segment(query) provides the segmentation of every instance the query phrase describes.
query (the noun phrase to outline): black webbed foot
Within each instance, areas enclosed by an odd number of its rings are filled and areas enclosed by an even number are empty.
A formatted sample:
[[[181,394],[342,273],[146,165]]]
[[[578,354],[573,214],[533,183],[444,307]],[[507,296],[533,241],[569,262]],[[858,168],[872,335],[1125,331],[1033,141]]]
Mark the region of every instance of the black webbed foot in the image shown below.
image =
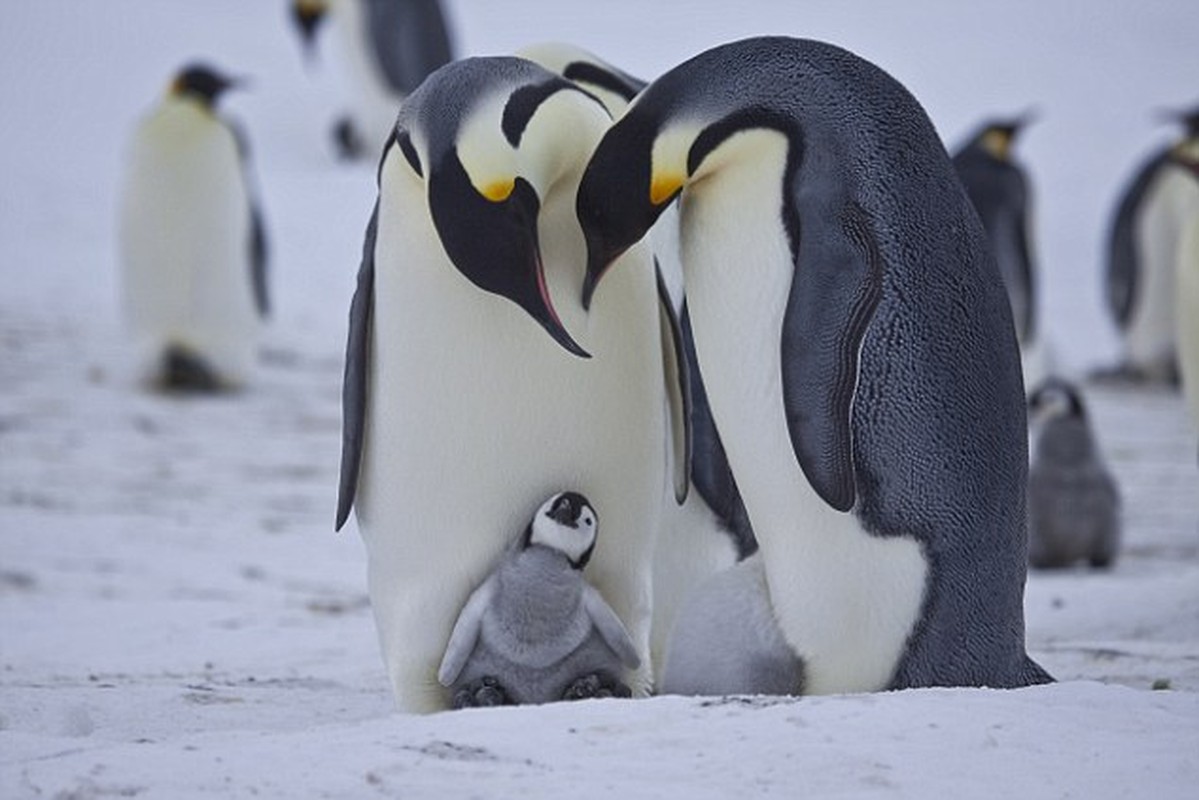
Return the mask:
[[[491,676],[485,676],[458,689],[453,695],[453,705],[454,709],[477,707],[488,707],[508,705],[514,705],[507,692],[497,679]]]
[[[577,700],[593,698],[628,698],[632,696],[631,689],[620,681],[607,673],[591,673],[581,676],[568,685],[563,692],[562,700]]]

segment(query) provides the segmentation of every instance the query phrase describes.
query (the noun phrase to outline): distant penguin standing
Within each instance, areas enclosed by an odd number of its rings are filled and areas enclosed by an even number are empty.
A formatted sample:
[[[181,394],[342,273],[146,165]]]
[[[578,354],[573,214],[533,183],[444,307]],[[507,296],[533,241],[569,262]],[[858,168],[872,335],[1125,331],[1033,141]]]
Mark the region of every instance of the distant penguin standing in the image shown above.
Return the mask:
[[[299,30],[305,47],[311,52],[321,23],[328,13],[340,35],[340,45],[356,98],[352,113],[336,123],[333,131],[335,144],[341,157],[375,159],[389,136],[400,102],[433,71],[453,59],[453,48],[448,25],[439,0],[292,0],[292,18]]]
[[[583,579],[583,570],[597,545],[598,515],[583,495],[565,491],[548,499],[538,510],[522,536],[470,598],[456,622],[438,673],[439,682],[451,689],[454,707],[539,703],[594,697],[629,697],[632,691],[619,679],[624,670],[639,667],[639,656],[622,622],[596,590]]]
[[[1199,107],[1187,112],[1171,115],[1185,125],[1184,137],[1153,155],[1139,168],[1120,198],[1110,230],[1106,280],[1108,309],[1123,339],[1123,362],[1110,376],[1141,382],[1176,384],[1179,380],[1177,303],[1180,299],[1175,288],[1185,231],[1199,213]]]
[[[338,527],[353,507],[367,548],[370,592],[386,663],[399,707],[407,711],[436,711],[450,702],[436,672],[458,612],[505,547],[504,531],[519,530],[552,491],[575,486],[605,512],[605,545],[587,565],[587,576],[627,626],[642,664],[622,679],[638,696],[648,692],[652,560],[666,482],[666,360],[661,346],[658,298],[649,250],[635,247],[625,255],[632,264],[586,311],[580,306],[587,251],[574,211],[575,190],[589,155],[611,121],[603,105],[573,84],[521,58],[465,58],[436,71],[404,102],[379,172],[379,198],[367,232],[351,315],[345,382],[343,452]]]
[[[579,186],[577,210],[589,251],[584,303],[623,269],[611,263],[640,239],[677,195],[681,200],[682,265],[696,351],[715,419],[759,546],[769,603],[784,639],[802,662],[803,692],[817,694],[938,685],[1016,687],[1051,679],[1025,652],[1023,614],[1026,551],[1027,429],[1019,358],[1009,304],[982,227],[925,112],[901,86],[879,69],[834,45],[765,36],[716,47],[670,70],[650,84],[600,141]]]
[[[1030,232],[1032,218],[1031,187],[1025,168],[1011,155],[1015,141],[1032,118],[1028,115],[1010,120],[995,120],[985,123],[953,157],[954,167],[986,230],[1010,301],[1024,368],[1025,386],[1036,385],[1048,372],[1044,336],[1037,323],[1037,274]]]
[[[680,506],[676,492],[666,493],[661,534],[654,562],[654,618],[651,645],[656,671],[664,664],[667,638],[686,597],[708,578],[757,550],[757,545],[709,408],[703,382],[696,360],[690,325],[685,307],[682,269],[679,259],[679,220],[676,202],[662,214],[649,233],[660,280],[660,300],[679,321],[678,334],[669,331],[670,320],[664,320],[664,347],[669,347],[674,337],[681,337],[690,391],[691,445],[689,459],[690,490]],[[517,53],[569,79],[600,99],[616,120],[647,84],[589,52],[569,44],[551,42],[528,46]]]
[[[1029,564],[1036,568],[1061,568],[1085,559],[1093,567],[1104,568],[1112,565],[1118,553],[1121,538],[1120,501],[1117,485],[1104,463],[1095,441],[1081,393],[1077,387],[1060,379],[1050,379],[1033,392],[1029,401],[1036,441],[1029,477],[1030,541]]]
[[[238,83],[205,64],[190,64],[176,75],[159,105],[139,123],[132,140],[121,202],[119,233],[125,315],[137,347],[138,375],[146,383],[168,389],[213,390],[239,387],[249,380],[253,370],[262,322],[269,309],[266,280],[267,245],[262,220],[249,180],[247,139],[215,110],[220,96]]]
[[[1178,347],[1180,374],[1194,433],[1199,439],[1199,213],[1196,213],[1182,236],[1178,253],[1177,298]]]

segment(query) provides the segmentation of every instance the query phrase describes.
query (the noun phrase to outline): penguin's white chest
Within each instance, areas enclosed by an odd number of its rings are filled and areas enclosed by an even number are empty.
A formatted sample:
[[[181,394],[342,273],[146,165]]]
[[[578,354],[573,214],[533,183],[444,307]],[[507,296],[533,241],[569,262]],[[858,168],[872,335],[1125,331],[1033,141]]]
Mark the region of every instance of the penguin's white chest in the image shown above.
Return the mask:
[[[786,640],[805,661],[806,692],[816,694],[884,689],[920,616],[929,567],[916,540],[900,535],[882,537],[869,534],[854,514],[837,512],[822,501],[805,478],[793,451],[784,410],[780,340],[794,269],[782,219],[780,192],[787,145],[780,134],[760,131],[737,134],[720,148],[747,148],[735,167],[712,171],[683,195],[683,260],[697,353],[713,412],[763,555],[771,601]]]
[[[421,186],[396,152],[385,162],[380,200],[365,447],[356,510],[370,559],[371,589],[386,659],[402,704],[414,709],[437,708],[436,697],[418,698],[412,686],[436,688],[434,673],[453,622],[465,598],[547,496],[567,489],[585,493],[604,522],[604,543],[588,566],[588,576],[628,626],[643,653],[648,640],[649,576],[665,478],[663,380],[653,273],[647,263],[624,265],[587,316],[581,309],[582,259],[575,260],[579,275],[561,275],[560,248],[571,245],[543,234],[542,248],[549,285],[564,324],[593,357],[583,360],[565,351],[514,302],[474,287],[447,259],[430,220]]]
[[[1168,164],[1155,179],[1135,222],[1135,233],[1139,257],[1137,284],[1137,298],[1127,333],[1127,344],[1132,361],[1139,363],[1149,363],[1171,358],[1175,347],[1177,262],[1185,228],[1199,211],[1199,181],[1179,167]]]
[[[140,125],[134,137],[122,199],[120,233],[124,305],[131,328],[153,355],[168,343],[188,346],[215,363],[217,370],[236,380],[250,369],[259,319],[254,303],[249,261],[249,202],[235,137],[219,120],[190,101],[168,100]]]

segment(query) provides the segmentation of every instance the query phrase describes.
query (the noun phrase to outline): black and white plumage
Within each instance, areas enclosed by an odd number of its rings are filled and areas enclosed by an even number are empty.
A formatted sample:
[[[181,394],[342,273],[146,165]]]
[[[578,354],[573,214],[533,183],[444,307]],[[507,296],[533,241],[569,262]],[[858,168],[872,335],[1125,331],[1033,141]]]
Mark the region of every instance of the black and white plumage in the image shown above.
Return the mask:
[[[240,83],[210,66],[196,62],[179,70],[159,104],[140,121],[132,138],[120,209],[121,276],[125,315],[134,340],[139,378],[148,384],[175,389],[213,390],[240,387],[251,379],[263,320],[269,311],[267,284],[267,242],[261,213],[250,176],[248,138],[215,109],[220,97]]]
[[[611,120],[601,103],[569,82],[523,59],[496,57],[458,60],[435,72],[405,102],[380,167],[378,204],[367,229],[347,348],[339,527],[353,507],[367,548],[370,590],[384,656],[398,704],[405,711],[432,711],[447,705],[435,674],[457,613],[506,545],[505,531],[520,529],[547,495],[562,486],[574,486],[605,511],[605,546],[587,566],[588,576],[625,623],[643,664],[623,679],[637,695],[648,692],[652,564],[667,478],[667,360],[662,348],[660,307],[650,252],[638,247],[626,254],[633,266],[585,311],[580,303],[587,252],[574,212],[575,189],[588,157]]]
[[[765,36],[713,48],[653,80],[604,137],[583,176],[576,208],[590,247],[588,293],[620,271],[609,264],[644,234],[675,197],[681,198],[682,262],[696,350],[712,410],[760,548],[770,602],[784,638],[803,662],[804,692],[823,693],[934,685],[1020,686],[1050,679],[1024,652],[1023,589],[1026,572],[1027,446],[1023,386],[1009,303],[984,234],[935,131],[915,99],[880,69],[837,47],[810,41]]]
[[[1032,239],[1033,193],[1027,170],[1013,155],[1016,140],[1033,118],[1029,113],[1017,118],[988,121],[980,127],[953,157],[954,167],[986,230],[1009,298],[1021,354],[1026,386],[1034,385],[1044,379],[1052,367],[1045,335],[1040,325],[1037,295],[1038,272]]]
[[[334,132],[340,152],[345,156],[375,158],[388,136],[400,102],[432,72],[453,59],[453,47],[446,16],[438,0],[292,0],[292,16],[308,49],[314,48],[317,31],[328,14],[340,36],[340,45],[354,93],[354,106],[350,116],[337,125]]]
[[[756,551],[757,545],[709,407],[695,353],[689,318],[685,306],[682,268],[679,259],[679,221],[676,204],[664,212],[649,233],[660,282],[661,301],[679,321],[677,334],[669,330],[669,321],[664,322],[664,342],[681,339],[690,393],[690,419],[689,492],[680,505],[674,492],[664,499],[663,520],[654,567],[654,617],[652,647],[655,665],[660,670],[664,660],[667,638],[686,597],[708,578]],[[569,44],[549,42],[526,47],[517,53],[569,79],[601,100],[616,120],[647,84],[590,52]]]
[[[639,655],[622,623],[597,590],[585,581],[582,572],[596,545],[599,518],[584,496],[571,491],[554,495],[539,508],[524,533],[467,601],[454,627],[437,675],[440,682],[451,690],[455,707],[539,703],[587,697],[630,696],[630,689],[619,680],[624,670],[638,667]]]
[[[1030,395],[1029,406],[1036,440],[1029,477],[1030,565],[1036,568],[1060,568],[1084,561],[1097,568],[1110,567],[1117,557],[1121,539],[1120,497],[1116,482],[1105,465],[1094,436],[1080,390],[1072,384],[1060,379],[1050,379]]]
[[[1186,259],[1189,248],[1187,234],[1199,212],[1199,108],[1170,115],[1184,126],[1184,136],[1152,154],[1138,167],[1118,200],[1109,231],[1105,297],[1108,312],[1119,332],[1123,346],[1123,361],[1111,375],[1138,382],[1177,383],[1179,378],[1178,324],[1187,325],[1187,318],[1179,316],[1178,301],[1188,296],[1177,291],[1179,262]]]

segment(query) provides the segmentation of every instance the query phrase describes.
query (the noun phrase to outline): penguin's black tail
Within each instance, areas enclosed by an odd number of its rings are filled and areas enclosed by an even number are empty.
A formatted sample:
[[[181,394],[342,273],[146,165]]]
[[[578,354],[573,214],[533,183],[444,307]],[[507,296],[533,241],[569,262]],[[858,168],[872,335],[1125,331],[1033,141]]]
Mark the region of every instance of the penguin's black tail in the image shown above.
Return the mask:
[[[170,345],[162,356],[162,367],[160,377],[160,388],[168,391],[191,392],[215,392],[221,389],[222,385],[217,374],[202,357],[178,345]]]

